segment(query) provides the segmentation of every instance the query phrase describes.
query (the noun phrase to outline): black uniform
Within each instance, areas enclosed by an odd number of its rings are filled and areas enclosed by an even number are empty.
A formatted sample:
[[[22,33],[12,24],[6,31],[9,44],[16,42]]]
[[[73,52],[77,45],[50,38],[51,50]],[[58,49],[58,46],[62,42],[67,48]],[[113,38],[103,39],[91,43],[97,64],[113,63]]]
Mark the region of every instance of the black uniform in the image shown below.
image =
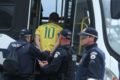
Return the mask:
[[[101,51],[97,46],[97,44],[92,44],[94,45],[88,46],[86,47],[86,51],[82,57],[80,64],[77,71],[78,71],[77,74],[77,80],[86,80],[90,78],[92,78],[98,80],[103,80],[104,76],[105,66],[105,56],[104,52]]]
[[[19,63],[19,71],[21,75],[20,76],[22,77],[14,77],[7,75],[7,78],[9,78],[5,80],[25,80],[23,79],[28,80],[30,79],[28,78],[32,75],[34,68],[34,62],[36,58],[40,59],[40,58],[44,57],[44,54],[41,54],[39,50],[35,47],[33,47],[35,46],[23,40],[20,40],[16,42],[12,42],[8,48],[8,51],[12,50],[11,47],[12,49],[12,45],[16,44],[19,45],[23,45],[22,48],[20,48],[17,52]]]
[[[41,69],[49,76],[49,80],[66,80],[68,67],[69,62],[69,58],[71,54],[69,54],[68,49],[69,51],[69,46],[60,46],[54,53],[52,56],[53,58],[51,62],[51,63]]]

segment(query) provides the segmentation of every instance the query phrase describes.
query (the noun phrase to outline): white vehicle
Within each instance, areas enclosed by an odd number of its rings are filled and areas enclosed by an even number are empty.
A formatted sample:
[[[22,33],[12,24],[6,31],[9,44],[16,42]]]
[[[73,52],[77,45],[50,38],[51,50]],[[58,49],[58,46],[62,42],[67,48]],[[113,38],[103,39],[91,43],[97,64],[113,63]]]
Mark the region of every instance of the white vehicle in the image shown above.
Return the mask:
[[[8,46],[10,42],[14,41],[19,38],[18,37],[19,31],[23,28],[32,29],[33,31],[34,32],[36,28],[39,24],[44,23],[48,20],[48,15],[52,12],[54,11],[59,13],[60,17],[60,24],[63,25],[63,28],[69,28],[73,33],[72,42],[71,46],[74,46],[76,50],[78,55],[81,55],[80,46],[81,48],[79,41],[79,36],[76,34],[79,32],[84,28],[88,26],[89,24],[92,28],[93,26],[98,32],[99,38],[97,42],[99,47],[105,52],[106,58],[106,67],[105,76],[104,80],[116,80],[119,78],[119,74],[120,70],[118,68],[118,62],[120,62],[120,35],[119,37],[120,29],[120,5],[119,7],[120,1],[118,0],[52,0],[52,3],[48,1],[51,1],[49,0],[0,0],[0,61],[1,59],[3,60],[4,56],[3,49],[7,49]],[[2,64],[2,60],[0,63]],[[47,14],[47,15],[45,14],[46,12]]]

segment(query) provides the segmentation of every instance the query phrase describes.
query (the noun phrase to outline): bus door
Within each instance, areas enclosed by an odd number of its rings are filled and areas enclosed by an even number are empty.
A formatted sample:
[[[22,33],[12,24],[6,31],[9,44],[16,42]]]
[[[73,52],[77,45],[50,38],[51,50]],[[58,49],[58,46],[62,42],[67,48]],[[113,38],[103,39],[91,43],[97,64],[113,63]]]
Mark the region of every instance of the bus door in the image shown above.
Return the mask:
[[[110,55],[109,58],[110,63],[106,63],[109,64],[107,73],[109,79],[111,80],[115,80],[115,79],[120,77],[120,64],[119,66],[120,60],[120,48],[119,50],[120,44],[120,7],[119,3],[120,5],[120,0],[102,0],[100,1],[101,3],[102,16],[103,20],[103,29],[104,37],[103,35],[105,43],[105,44],[109,54]]]
[[[17,38],[19,30],[22,28],[26,27],[27,26],[27,22],[28,16],[27,17],[28,11],[28,6],[26,5],[29,5],[29,0],[25,0],[24,2],[20,0],[1,0],[0,3],[0,33],[3,33],[8,35],[15,39]]]
[[[77,55],[82,56],[82,47],[80,45],[80,39],[78,35],[79,32],[85,28],[89,26],[89,25],[94,27],[95,23],[94,19],[94,15],[93,11],[92,2],[91,0],[76,0],[74,16],[73,25],[73,33],[72,42],[72,46],[74,46],[77,52],[76,51]]]

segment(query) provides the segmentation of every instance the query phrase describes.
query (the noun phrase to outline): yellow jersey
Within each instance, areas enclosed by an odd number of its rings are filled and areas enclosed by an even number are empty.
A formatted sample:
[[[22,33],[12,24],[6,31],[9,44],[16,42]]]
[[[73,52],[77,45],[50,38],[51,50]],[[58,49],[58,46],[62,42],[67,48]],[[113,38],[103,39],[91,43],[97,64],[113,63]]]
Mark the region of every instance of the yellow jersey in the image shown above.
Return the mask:
[[[52,50],[54,47],[58,38],[58,32],[59,34],[62,30],[62,27],[56,24],[52,23],[46,23],[48,24],[44,24],[40,26],[39,25],[35,32],[35,35],[39,35],[40,41],[40,47],[42,51],[52,51]]]

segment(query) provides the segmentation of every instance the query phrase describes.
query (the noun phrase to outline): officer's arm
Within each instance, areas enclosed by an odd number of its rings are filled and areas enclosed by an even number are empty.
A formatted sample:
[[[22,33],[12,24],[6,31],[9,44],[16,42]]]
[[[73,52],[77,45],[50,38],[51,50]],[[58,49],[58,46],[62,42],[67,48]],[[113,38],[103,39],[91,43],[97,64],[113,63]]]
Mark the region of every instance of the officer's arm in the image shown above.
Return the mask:
[[[100,64],[100,59],[97,52],[91,52],[90,55],[90,59],[88,67],[88,79],[90,78],[94,78],[92,79],[97,78],[98,78],[99,72],[100,72],[100,68],[101,62]]]
[[[33,59],[37,59],[36,58],[41,60],[42,59],[47,57],[47,55],[42,53],[43,52],[39,52],[41,51],[33,45],[30,45],[29,52]]]
[[[7,50],[9,51],[13,48],[11,46],[13,42],[11,42],[8,47]]]
[[[56,73],[59,69],[62,64],[62,62],[65,58],[66,56],[64,53],[60,54],[60,52],[56,52],[56,55],[55,53],[54,58],[51,63],[47,65],[42,68],[44,72],[48,74],[52,73]]]

